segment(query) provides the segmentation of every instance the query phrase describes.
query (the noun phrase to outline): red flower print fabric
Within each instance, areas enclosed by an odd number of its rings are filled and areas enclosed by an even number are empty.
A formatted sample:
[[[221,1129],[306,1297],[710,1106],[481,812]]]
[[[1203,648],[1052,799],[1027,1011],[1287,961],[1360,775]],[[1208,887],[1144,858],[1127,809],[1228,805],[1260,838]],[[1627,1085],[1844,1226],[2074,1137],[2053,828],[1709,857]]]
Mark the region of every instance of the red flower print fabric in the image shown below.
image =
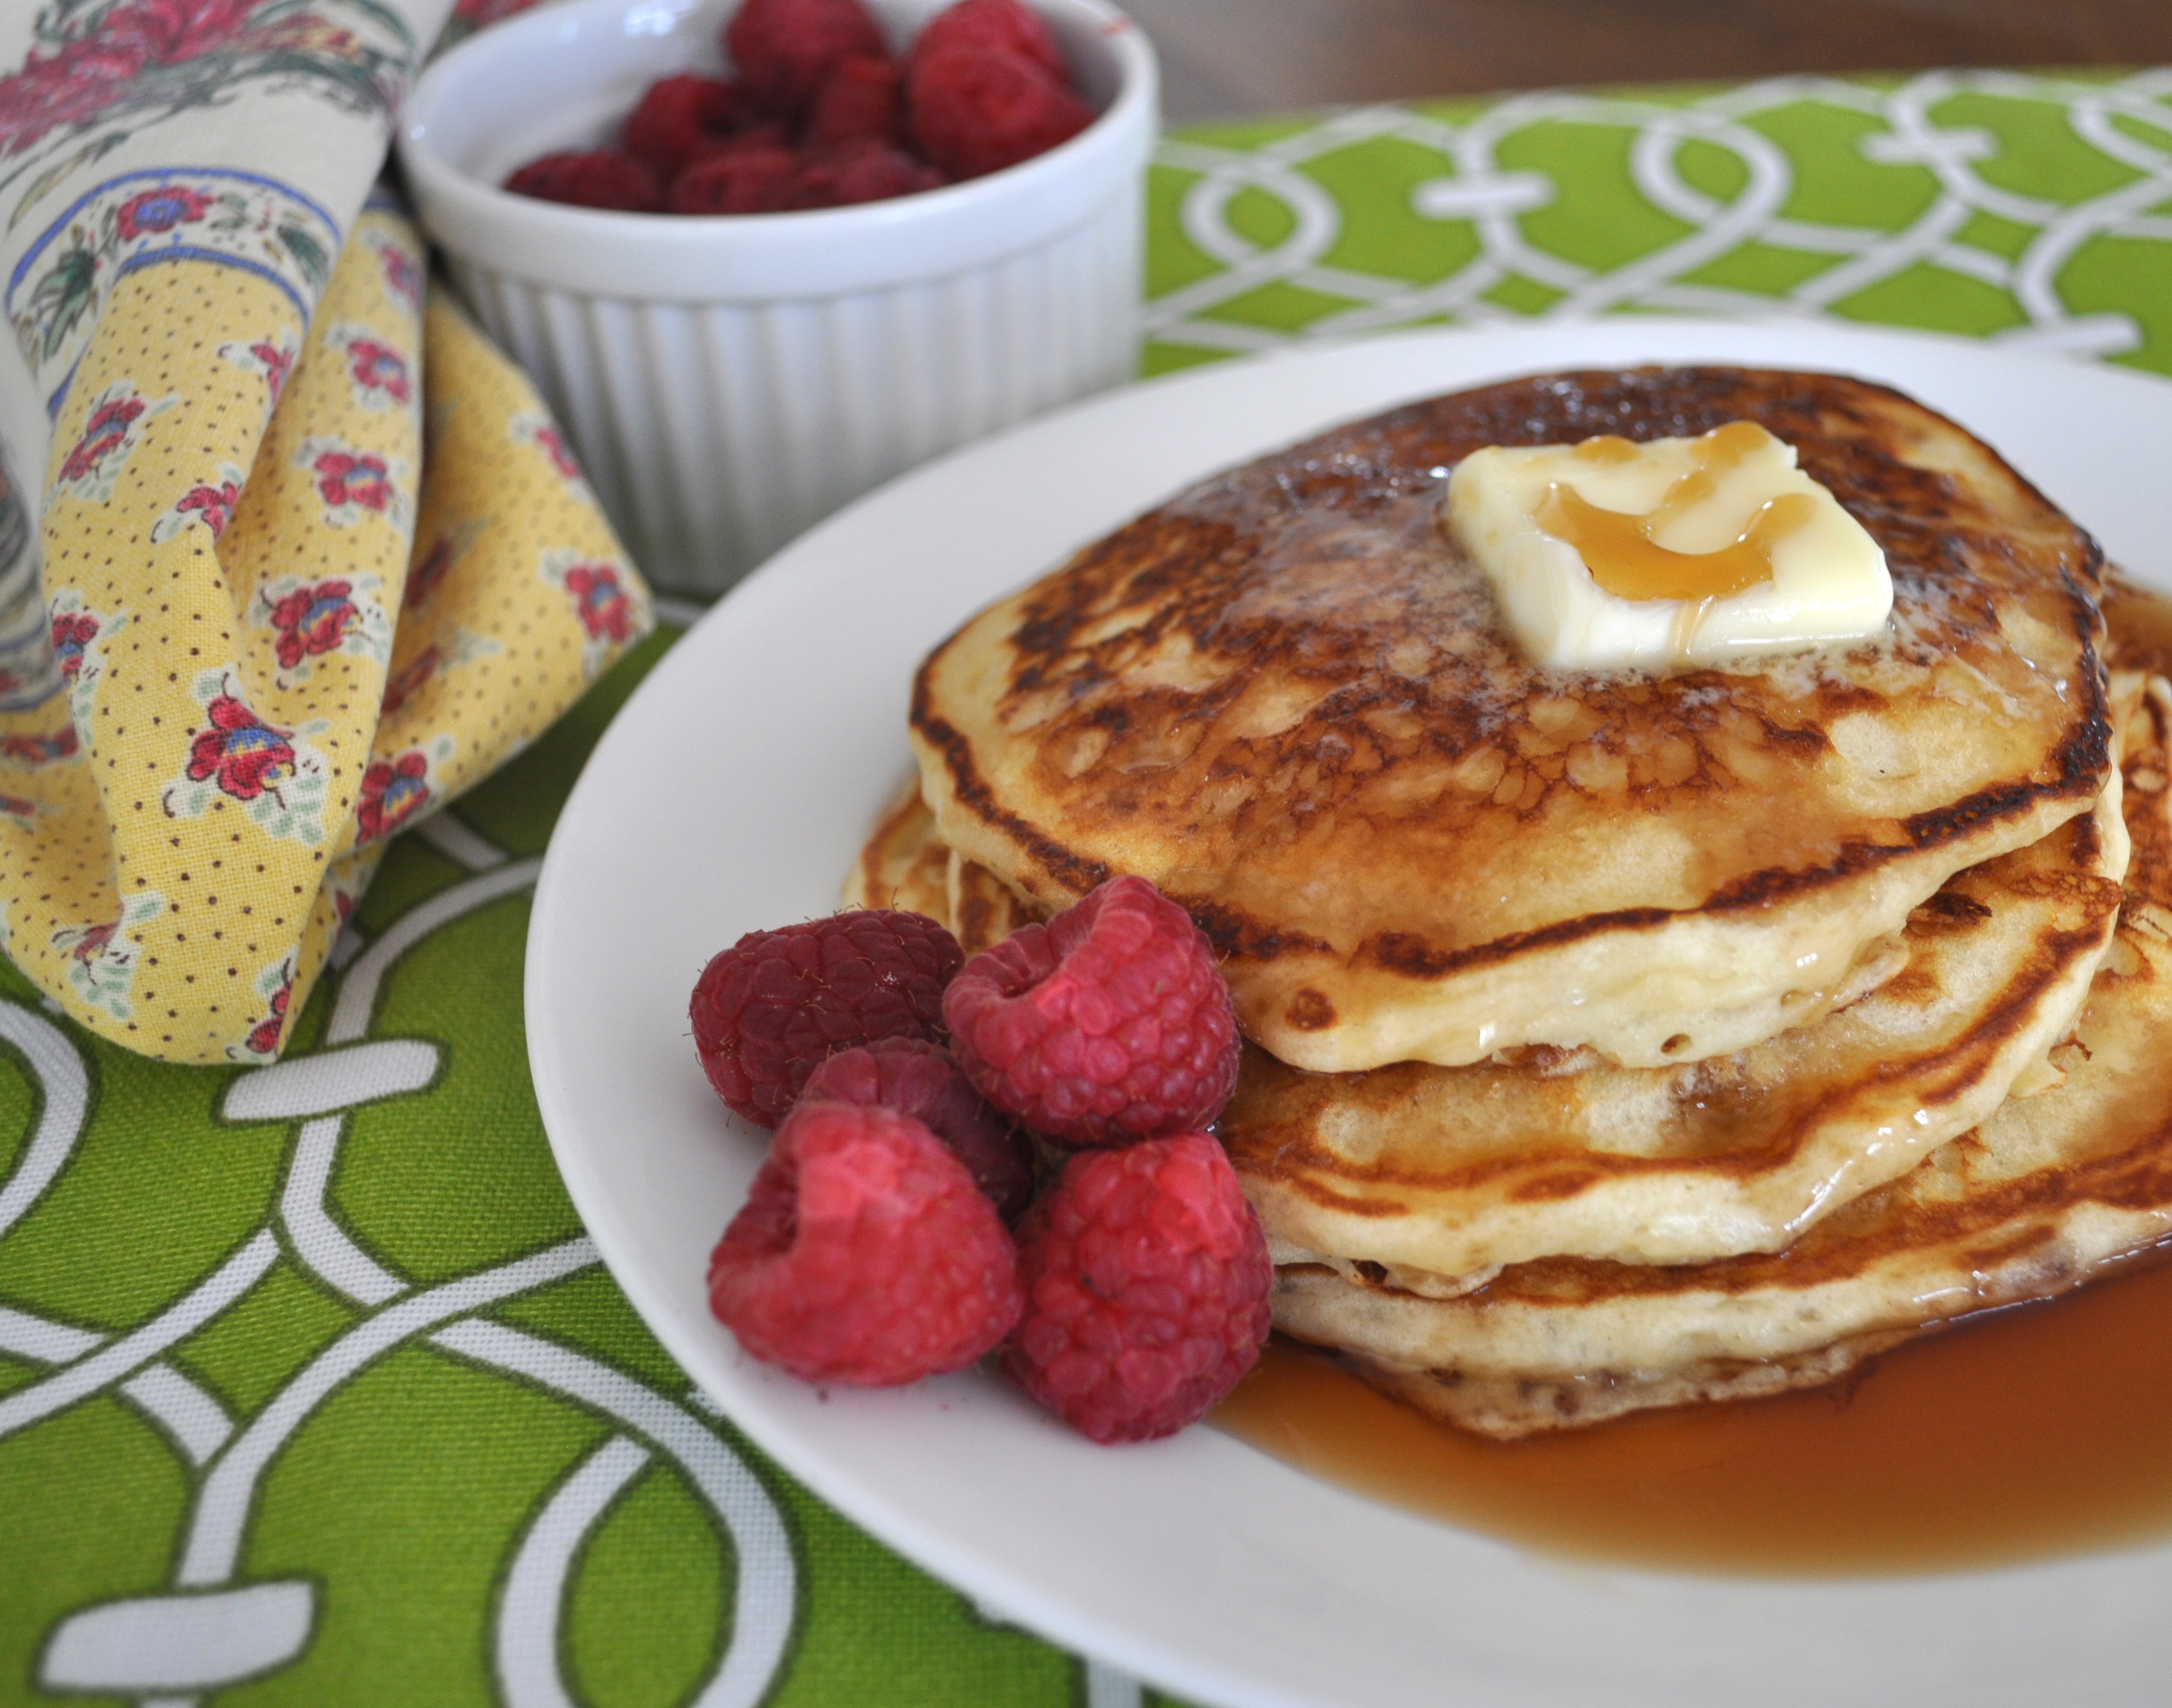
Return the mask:
[[[424,301],[425,274],[417,253],[388,234],[364,234],[363,241],[377,256],[385,290],[412,312],[420,314]]]
[[[511,434],[516,442],[535,445],[544,453],[555,473],[586,497],[588,490],[581,468],[562,430],[546,415],[533,412],[515,416],[510,423]]]
[[[221,465],[217,484],[201,483],[190,487],[151,527],[153,542],[162,543],[192,524],[202,524],[215,541],[223,535],[240,499],[244,473],[232,464]]]
[[[241,368],[262,373],[266,380],[267,414],[276,408],[298,352],[291,339],[283,335],[278,337],[221,344],[218,352],[221,358]]]
[[[78,734],[72,722],[46,735],[13,733],[0,737],[0,761],[31,769],[73,758],[79,751]]]
[[[50,636],[56,667],[69,700],[72,717],[78,728],[89,722],[104,670],[104,648],[128,622],[124,612],[101,612],[87,607],[76,590],[64,588],[55,595],[50,606]]]
[[[328,507],[357,506],[384,513],[393,500],[393,487],[385,459],[374,454],[327,451],[312,459],[320,492]]]
[[[358,846],[374,842],[393,834],[430,803],[429,779],[430,760],[422,750],[410,749],[393,760],[375,761],[365,771],[358,814]]]
[[[459,545],[451,535],[441,534],[433,539],[427,550],[411,565],[403,594],[403,607],[411,612],[426,604],[447,575],[459,555]]]
[[[170,231],[178,227],[202,218],[213,203],[213,198],[186,186],[172,185],[137,194],[121,205],[116,216],[119,233],[124,241]]]
[[[382,31],[384,9],[352,0],[325,0],[305,7],[288,0],[120,0],[111,5],[48,8],[40,32],[58,43],[34,48],[19,70],[0,81],[0,158],[29,152],[48,137],[104,123],[148,122],[212,104],[237,83],[276,78],[313,86],[343,105],[388,112],[396,97],[407,54],[393,55],[369,37]],[[356,24],[376,24],[378,30],[348,28],[338,18],[343,12]]]
[[[123,0],[99,16],[90,27],[51,50],[33,51],[20,71],[0,82],[0,154],[28,149],[53,130],[93,120],[122,99],[127,84],[152,67],[193,61],[230,44],[245,25],[255,0]]]
[[[633,604],[616,567],[606,564],[581,564],[567,571],[563,581],[567,591],[574,598],[576,611],[586,633],[592,639],[607,638],[621,643],[632,638],[635,628]]]
[[[418,690],[433,679],[444,660],[444,651],[433,642],[388,679],[380,715],[388,719],[395,715]]]
[[[277,679],[282,687],[291,687],[313,675],[313,662],[339,653],[373,659],[381,665],[389,661],[393,626],[379,599],[382,581],[374,574],[318,578],[282,577],[261,587],[250,609],[251,619],[272,629]]]
[[[331,328],[326,341],[343,352],[352,397],[360,406],[373,411],[408,407],[416,399],[407,358],[399,349],[374,336],[368,328],[343,325]]]
[[[290,953],[261,969],[255,982],[255,995],[266,1001],[266,1012],[239,1044],[228,1047],[228,1058],[242,1061],[266,1061],[276,1056],[282,1041],[292,1004],[297,959]]]
[[[191,690],[202,708],[202,720],[191,739],[183,772],[160,798],[168,818],[189,820],[215,810],[239,808],[248,819],[272,836],[316,846],[327,838],[324,816],[330,766],[313,742],[325,727],[320,720],[291,728],[274,726],[250,705],[228,672],[216,669],[201,674]]]
[[[237,800],[252,802],[294,774],[296,755],[287,733],[266,726],[238,696],[220,694],[207,707],[211,724],[192,740],[186,774],[192,781],[215,779],[218,790]]]
[[[175,1061],[261,1065],[288,1045],[336,941],[388,845],[532,742],[642,631],[648,598],[531,386],[450,304],[433,295],[412,228],[377,204],[320,207],[323,162],[303,185],[280,178],[281,164],[150,146],[91,156],[110,130],[73,148],[80,167],[8,157],[0,142],[0,225],[42,174],[51,183],[18,230],[35,247],[9,293],[10,329],[53,425],[38,513],[45,606],[24,605],[4,636],[37,663],[34,695],[0,722],[0,934],[7,953],[59,1010],[121,1045]],[[47,51],[28,68],[48,78],[95,56],[87,43],[161,17],[172,27],[154,44],[148,35],[110,117],[200,28],[270,40],[279,19],[362,19],[381,44],[410,9],[372,0],[35,0]],[[299,123],[309,78],[282,73],[275,99],[211,80],[223,125],[261,143],[263,114]],[[346,126],[375,152],[382,135],[350,112]],[[175,124],[173,137],[211,137],[218,126]]]
[[[173,395],[149,400],[141,395],[132,383],[123,379],[109,386],[93,400],[82,428],[63,458],[53,483],[53,493],[102,503],[110,499],[116,478],[134,449],[142,422],[174,406],[180,400]]]
[[[139,397],[126,396],[101,402],[94,411],[77,442],[64,459],[58,479],[63,483],[79,482],[94,474],[102,462],[123,443],[133,422],[143,414],[146,406]]]
[[[51,623],[51,642],[63,679],[73,685],[82,670],[86,648],[99,636],[100,626],[97,616],[86,611],[63,612],[55,615]]]
[[[583,663],[584,672],[593,677],[618,649],[647,631],[651,617],[647,590],[624,565],[566,551],[545,552],[540,568],[544,579],[558,588],[569,600],[583,636]]]
[[[297,460],[309,470],[327,521],[336,527],[352,526],[368,516],[377,516],[402,529],[411,525],[411,503],[404,486],[406,469],[398,459],[332,438],[305,439]]]
[[[360,617],[351,598],[352,584],[346,580],[334,579],[293,591],[272,606],[270,615],[271,625],[279,631],[275,651],[282,668],[291,669],[306,657],[325,654],[337,648]]]

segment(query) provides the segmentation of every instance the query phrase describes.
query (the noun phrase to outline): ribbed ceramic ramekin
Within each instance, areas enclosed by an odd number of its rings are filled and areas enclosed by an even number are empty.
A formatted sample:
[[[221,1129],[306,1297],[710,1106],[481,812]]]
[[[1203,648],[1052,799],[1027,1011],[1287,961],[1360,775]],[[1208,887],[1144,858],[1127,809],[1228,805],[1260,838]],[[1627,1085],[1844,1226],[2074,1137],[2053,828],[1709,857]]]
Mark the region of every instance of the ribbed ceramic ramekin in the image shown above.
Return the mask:
[[[1061,41],[1081,93],[1102,115],[1087,131],[1045,154],[990,176],[893,201],[809,212],[695,218],[602,212],[510,195],[496,187],[515,166],[546,151],[600,144],[655,77],[724,66],[719,38],[730,0],[570,0],[493,27],[444,56],[415,85],[398,136],[407,183],[460,287],[493,336],[529,370],[572,433],[590,481],[638,561],[660,588],[713,594],[833,508],[931,455],[1131,376],[1136,358],[1142,266],[1143,174],[1157,125],[1156,62],[1142,32],[1102,0],[1034,0]],[[901,48],[944,0],[873,0],[872,8]]]

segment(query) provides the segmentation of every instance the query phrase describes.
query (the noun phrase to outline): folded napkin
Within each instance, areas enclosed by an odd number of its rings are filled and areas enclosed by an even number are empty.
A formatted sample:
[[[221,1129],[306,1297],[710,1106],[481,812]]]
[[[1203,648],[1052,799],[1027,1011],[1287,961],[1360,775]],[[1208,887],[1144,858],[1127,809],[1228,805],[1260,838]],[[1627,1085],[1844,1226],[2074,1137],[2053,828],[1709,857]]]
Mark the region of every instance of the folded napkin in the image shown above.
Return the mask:
[[[534,389],[433,282],[417,232],[390,199],[367,197],[406,77],[444,17],[432,0],[51,0],[34,19],[0,24],[0,277],[21,363],[0,356],[0,431],[9,474],[0,484],[0,947],[72,1018],[136,1050],[180,1062],[273,1058],[391,836],[453,798],[537,736],[649,622],[648,598]]]

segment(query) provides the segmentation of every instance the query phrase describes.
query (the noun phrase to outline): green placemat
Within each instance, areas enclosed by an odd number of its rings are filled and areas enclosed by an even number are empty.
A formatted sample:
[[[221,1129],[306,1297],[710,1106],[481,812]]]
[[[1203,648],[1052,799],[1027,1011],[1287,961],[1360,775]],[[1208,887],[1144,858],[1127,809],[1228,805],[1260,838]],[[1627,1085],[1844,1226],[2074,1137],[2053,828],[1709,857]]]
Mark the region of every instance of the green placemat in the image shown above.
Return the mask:
[[[671,639],[667,631],[619,667],[547,739],[429,826],[400,839],[279,1066],[236,1073],[158,1066],[108,1048],[50,1016],[13,970],[0,966],[0,1704],[73,1698],[111,1703],[632,1708],[1160,1703],[1156,1692],[1006,1626],[852,1528],[763,1459],[695,1394],[596,1264],[551,1165],[526,1077],[519,991],[529,889],[555,816],[599,729]],[[2036,342],[2172,374],[2172,73],[2066,79],[1961,73],[1392,107],[1192,131],[1168,142],[1152,175],[1148,371],[1385,327],[1598,312],[1795,312]]]

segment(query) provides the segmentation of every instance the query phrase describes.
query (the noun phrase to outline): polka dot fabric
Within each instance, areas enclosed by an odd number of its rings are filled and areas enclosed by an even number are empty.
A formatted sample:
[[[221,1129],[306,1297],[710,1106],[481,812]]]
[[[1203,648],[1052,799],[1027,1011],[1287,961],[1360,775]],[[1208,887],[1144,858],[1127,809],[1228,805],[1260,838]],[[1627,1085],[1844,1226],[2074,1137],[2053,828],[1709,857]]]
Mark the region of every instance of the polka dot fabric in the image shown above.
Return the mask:
[[[45,590],[62,692],[30,710],[0,714],[0,945],[55,1002],[88,1027],[147,1055],[193,1063],[272,1060],[391,835],[426,816],[534,739],[650,621],[648,596],[594,502],[561,434],[523,376],[426,277],[420,242],[403,217],[373,206],[358,219],[305,327],[292,292],[238,267],[177,260],[117,279],[56,417],[42,516]]]

